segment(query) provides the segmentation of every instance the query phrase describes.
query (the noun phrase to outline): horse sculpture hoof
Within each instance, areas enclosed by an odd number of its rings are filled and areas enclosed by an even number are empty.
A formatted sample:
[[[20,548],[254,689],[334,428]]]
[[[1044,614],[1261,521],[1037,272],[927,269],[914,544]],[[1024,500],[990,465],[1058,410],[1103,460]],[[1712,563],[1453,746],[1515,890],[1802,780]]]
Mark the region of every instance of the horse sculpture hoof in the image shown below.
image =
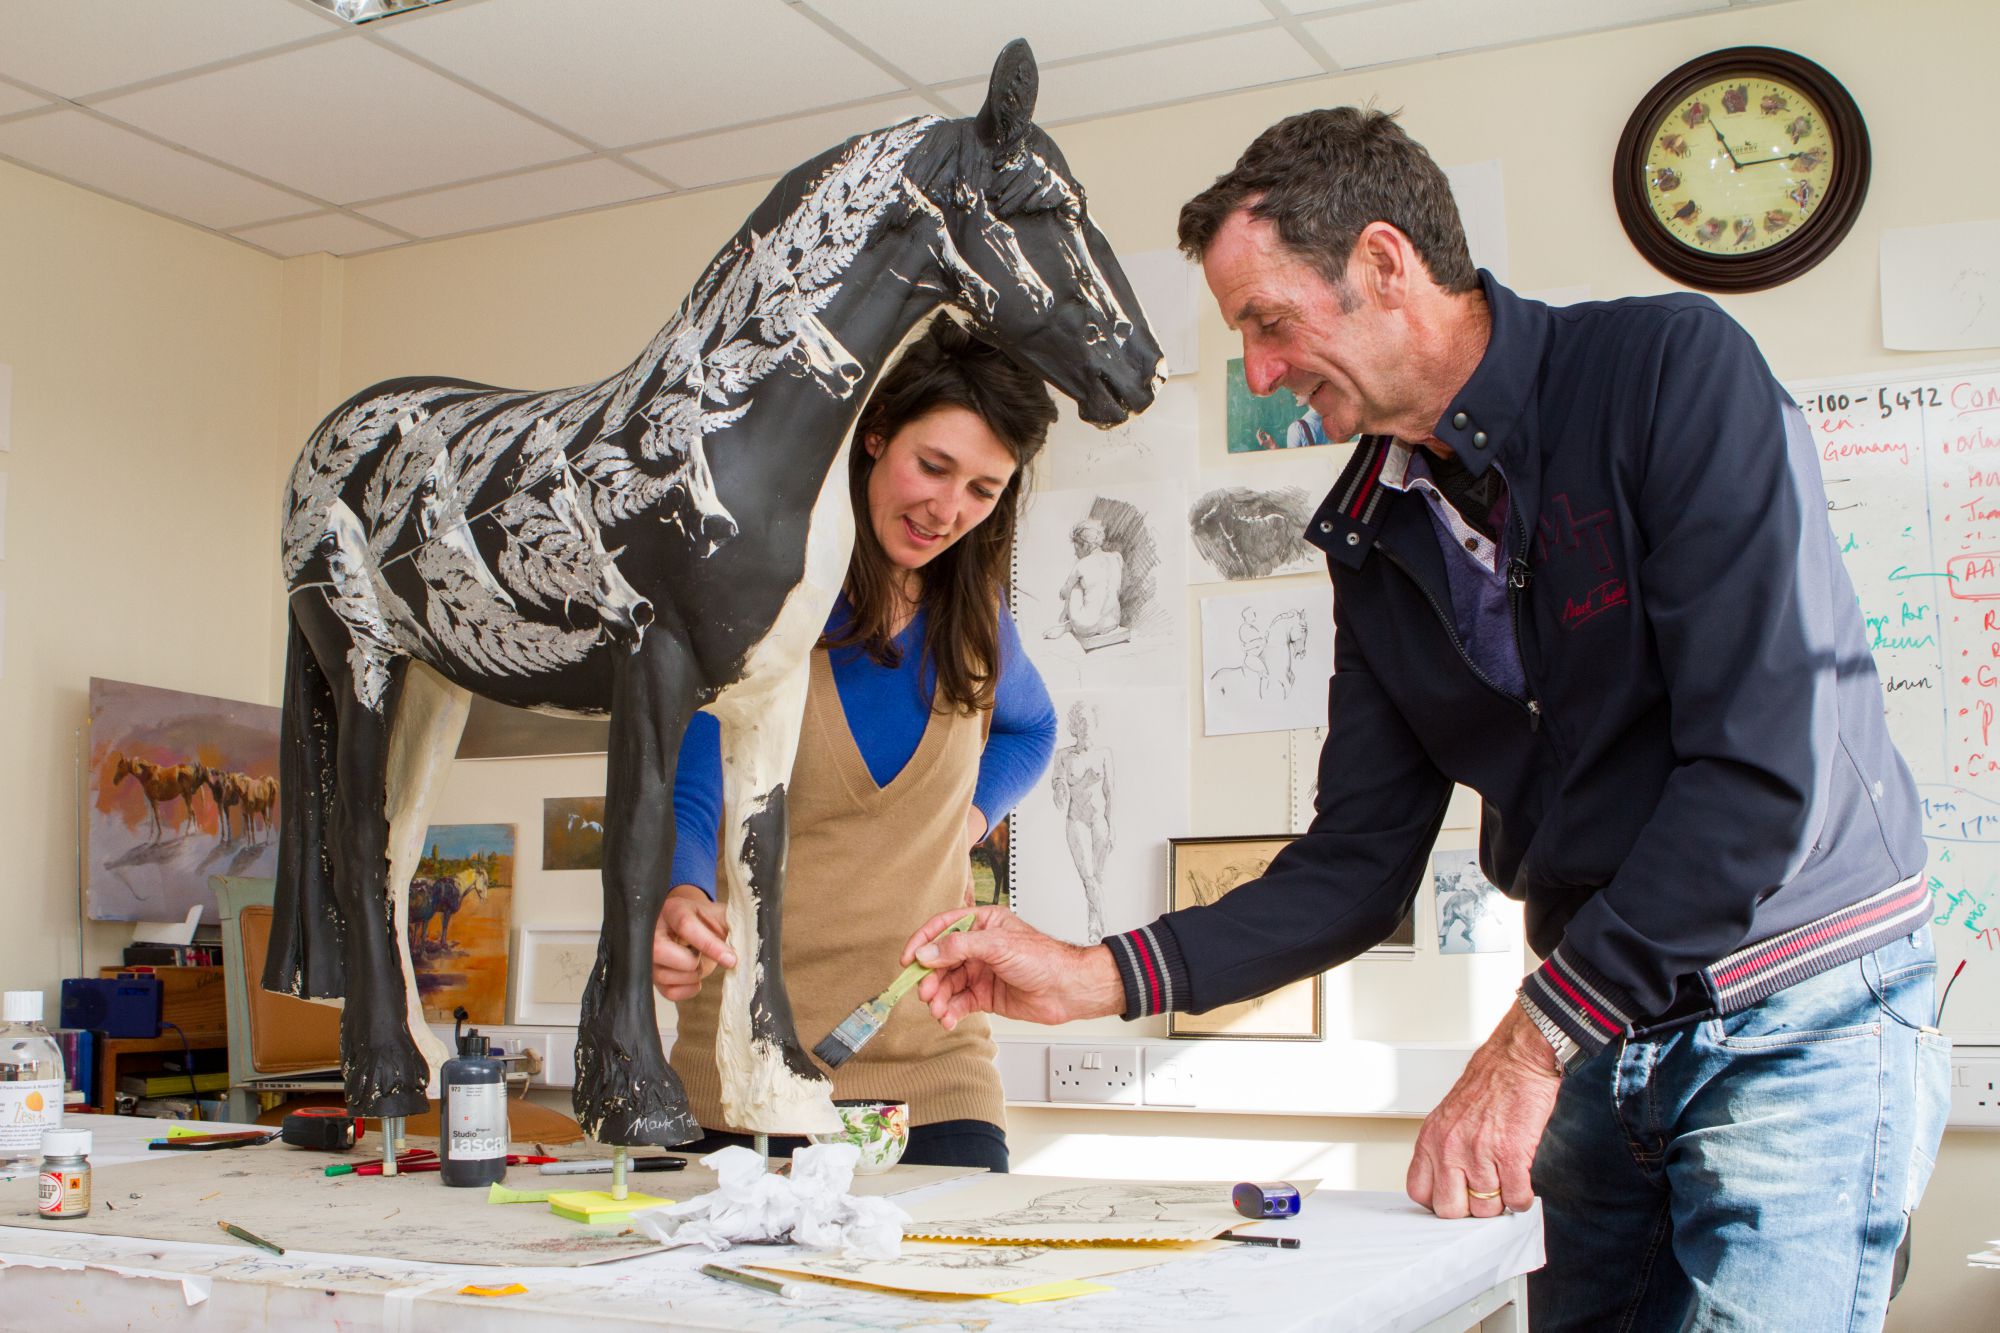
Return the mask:
[[[354,1114],[372,1117],[397,1117],[423,1114],[431,1104],[426,1092],[430,1068],[405,1029],[399,1027],[376,1030],[342,1031],[342,1049],[347,1108]]]
[[[646,1046],[630,1055],[610,1037],[597,1035],[586,1026],[579,1034],[573,1107],[583,1131],[598,1142],[611,1145],[672,1147],[698,1139],[704,1133],[689,1110],[682,1081],[654,1047],[649,1060]]]

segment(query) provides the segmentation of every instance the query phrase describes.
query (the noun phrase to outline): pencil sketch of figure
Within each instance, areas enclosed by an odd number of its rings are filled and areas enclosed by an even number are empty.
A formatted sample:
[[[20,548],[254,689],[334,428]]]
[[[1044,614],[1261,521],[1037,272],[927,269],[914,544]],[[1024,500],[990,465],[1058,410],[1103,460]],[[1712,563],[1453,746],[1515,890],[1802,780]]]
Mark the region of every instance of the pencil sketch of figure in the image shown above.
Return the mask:
[[[1062,606],[1059,621],[1046,632],[1044,638],[1054,639],[1070,633],[1086,651],[1128,641],[1131,633],[1121,622],[1121,596],[1124,580],[1124,559],[1118,552],[1105,549],[1105,533],[1102,523],[1087,518],[1074,527],[1070,535],[1078,560],[1057,593]]]
[[[1269,858],[1254,858],[1246,862],[1229,864],[1209,875],[1195,869],[1188,872],[1189,887],[1195,904],[1204,906],[1217,901],[1232,889],[1262,875],[1269,866]]]
[[[1183,1224],[1202,1209],[1217,1204],[1218,1186],[1200,1182],[1106,1182],[1058,1189],[1033,1198],[1029,1203],[979,1219],[956,1219],[949,1227],[951,1234],[972,1237],[1004,1237],[1014,1228],[1118,1223],[1122,1234],[1138,1223]],[[927,1221],[923,1227],[945,1229],[942,1223]]]
[[[1240,694],[1244,698],[1288,700],[1298,677],[1297,664],[1306,656],[1308,629],[1303,609],[1287,609],[1274,616],[1267,630],[1253,637],[1243,631],[1254,623],[1251,608],[1244,608],[1246,626],[1238,628],[1244,651],[1240,665],[1220,668],[1209,675],[1219,695],[1227,699]]]
[[[1467,861],[1449,868],[1439,865],[1437,872],[1437,917],[1438,947],[1441,954],[1480,952],[1479,939],[1481,928],[1494,911],[1499,891],[1487,881],[1475,863]],[[1453,941],[1454,934],[1462,934],[1463,943]]]
[[[1066,840],[1085,896],[1087,944],[1096,945],[1105,934],[1102,909],[1104,867],[1115,838],[1111,821],[1111,800],[1114,781],[1112,753],[1092,740],[1095,708],[1081,702],[1073,704],[1066,715],[1072,741],[1053,755],[1051,786],[1055,804],[1063,813]]]
[[[1264,489],[1247,486],[1230,486],[1210,490],[1194,501],[1187,512],[1191,538],[1199,554],[1227,580],[1245,580],[1265,577],[1312,563],[1316,552],[1302,540],[1315,503],[1304,488],[1287,486]]]

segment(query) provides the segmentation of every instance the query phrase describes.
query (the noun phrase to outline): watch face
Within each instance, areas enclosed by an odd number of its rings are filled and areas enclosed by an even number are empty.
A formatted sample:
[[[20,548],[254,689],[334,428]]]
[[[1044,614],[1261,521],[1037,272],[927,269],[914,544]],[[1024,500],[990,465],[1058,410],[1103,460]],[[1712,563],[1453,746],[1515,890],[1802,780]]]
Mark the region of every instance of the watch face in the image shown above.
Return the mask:
[[[1639,186],[1654,219],[1665,233],[1691,251],[1714,256],[1750,255],[1783,242],[1805,226],[1826,199],[1835,168],[1835,146],[1824,109],[1796,86],[1773,77],[1753,76],[1717,78],[1682,97],[1654,124]]]

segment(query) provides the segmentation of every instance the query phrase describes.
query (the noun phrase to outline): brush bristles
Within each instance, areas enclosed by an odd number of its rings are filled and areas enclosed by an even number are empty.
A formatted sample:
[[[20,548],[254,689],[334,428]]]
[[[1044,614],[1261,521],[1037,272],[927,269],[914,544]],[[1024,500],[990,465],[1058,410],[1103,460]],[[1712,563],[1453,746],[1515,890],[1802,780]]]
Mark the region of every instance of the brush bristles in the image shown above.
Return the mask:
[[[854,1055],[870,1039],[880,1030],[884,1016],[876,1013],[876,1002],[871,1001],[852,1013],[813,1049],[813,1054],[831,1068],[838,1068]]]

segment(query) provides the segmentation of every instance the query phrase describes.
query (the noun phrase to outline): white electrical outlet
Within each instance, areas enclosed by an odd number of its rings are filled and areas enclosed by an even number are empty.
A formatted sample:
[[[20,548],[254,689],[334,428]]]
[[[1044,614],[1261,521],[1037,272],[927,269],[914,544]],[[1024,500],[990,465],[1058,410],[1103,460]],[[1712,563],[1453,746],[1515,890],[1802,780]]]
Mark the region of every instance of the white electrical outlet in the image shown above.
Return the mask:
[[[1051,1045],[1048,1049],[1048,1100],[1052,1102],[1076,1102],[1141,1105],[1139,1081],[1140,1054],[1137,1046],[1085,1046]]]
[[[1948,1123],[1955,1127],[1975,1127],[2000,1128],[2000,1057],[1979,1057],[1955,1055],[1952,1061],[1951,1099]]]
[[[1145,1105],[1189,1107],[1197,1105],[1196,1093],[1195,1058],[1189,1051],[1149,1048],[1145,1051],[1143,1089]]]

